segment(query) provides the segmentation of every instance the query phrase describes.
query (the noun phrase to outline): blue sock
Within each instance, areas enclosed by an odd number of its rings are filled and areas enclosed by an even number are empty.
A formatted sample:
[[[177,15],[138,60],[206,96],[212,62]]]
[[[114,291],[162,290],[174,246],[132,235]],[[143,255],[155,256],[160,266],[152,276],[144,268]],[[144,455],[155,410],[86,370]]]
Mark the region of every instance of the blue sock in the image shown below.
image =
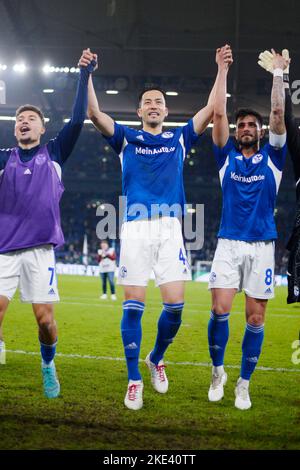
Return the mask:
[[[138,365],[142,333],[141,324],[141,320],[144,309],[144,304],[145,303],[133,300],[128,300],[123,303],[123,316],[121,322],[121,331],[125,354],[128,372],[128,380],[141,380],[141,376]]]
[[[40,348],[41,354],[44,364],[49,364],[54,358],[56,351],[57,339],[56,342],[54,344],[50,345],[45,344],[40,341]]]
[[[181,317],[184,303],[171,304],[163,303],[164,307],[158,322],[158,331],[155,346],[153,350],[150,355],[150,361],[157,365],[162,358],[165,352],[168,347],[172,342],[178,331],[181,324]]]
[[[224,359],[225,349],[228,341],[229,335],[229,323],[228,321],[229,317],[229,313],[221,314],[219,315],[212,311],[211,312],[210,319],[208,325],[208,339],[210,356],[215,367],[223,365]]]
[[[243,352],[242,357],[241,374],[241,378],[246,380],[250,380],[250,378],[255,369],[257,363],[261,352],[261,347],[263,342],[264,336],[264,325],[255,326],[247,323],[244,337],[242,345],[242,350]]]

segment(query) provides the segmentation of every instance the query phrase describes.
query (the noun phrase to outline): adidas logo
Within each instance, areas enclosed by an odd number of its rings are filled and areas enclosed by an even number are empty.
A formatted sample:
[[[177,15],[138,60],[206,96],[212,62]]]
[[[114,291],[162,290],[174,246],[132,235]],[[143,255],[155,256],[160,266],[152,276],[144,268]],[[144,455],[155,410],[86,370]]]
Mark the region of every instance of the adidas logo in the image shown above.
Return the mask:
[[[25,175],[30,175],[33,173],[29,170],[31,169],[27,169],[24,171],[24,175],[27,174]]]
[[[143,135],[138,135],[136,138],[142,141],[144,141],[144,139]]]
[[[258,362],[258,358],[255,356],[253,357],[249,357],[248,356],[247,361],[252,363],[256,363]]]
[[[129,350],[137,349],[138,347],[136,343],[134,342],[131,343],[125,346],[125,349],[131,349]]]
[[[217,350],[222,349],[219,345],[211,345],[213,346],[209,346],[209,349]]]
[[[165,343],[170,344],[173,342],[174,338],[173,336],[172,338],[168,338],[164,340]]]
[[[265,293],[272,293],[272,289],[269,287],[270,288],[266,289]]]
[[[55,295],[56,294],[53,288],[51,288],[48,293],[48,295]]]

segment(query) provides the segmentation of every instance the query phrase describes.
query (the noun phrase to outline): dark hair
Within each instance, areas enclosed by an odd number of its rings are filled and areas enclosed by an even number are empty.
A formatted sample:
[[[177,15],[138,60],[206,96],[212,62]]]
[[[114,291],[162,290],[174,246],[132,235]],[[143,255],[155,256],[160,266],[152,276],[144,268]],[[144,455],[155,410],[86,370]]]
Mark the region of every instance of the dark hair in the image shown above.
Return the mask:
[[[45,119],[44,115],[40,109],[40,108],[37,107],[33,105],[27,104],[19,107],[16,111],[16,117],[17,117],[22,113],[26,111],[32,111],[36,113],[40,118],[42,122],[43,126],[45,126]]]
[[[254,116],[257,120],[262,128],[263,124],[263,119],[261,115],[257,112],[252,109],[248,108],[242,108],[237,111],[235,115],[235,122],[237,122],[239,118],[243,118],[249,115]]]
[[[138,97],[138,105],[140,106],[141,101],[144,94],[145,93],[149,91],[154,90],[161,92],[163,94],[165,101],[167,97],[167,96],[165,91],[160,87],[155,85],[150,85],[146,87],[140,92],[140,93]]]

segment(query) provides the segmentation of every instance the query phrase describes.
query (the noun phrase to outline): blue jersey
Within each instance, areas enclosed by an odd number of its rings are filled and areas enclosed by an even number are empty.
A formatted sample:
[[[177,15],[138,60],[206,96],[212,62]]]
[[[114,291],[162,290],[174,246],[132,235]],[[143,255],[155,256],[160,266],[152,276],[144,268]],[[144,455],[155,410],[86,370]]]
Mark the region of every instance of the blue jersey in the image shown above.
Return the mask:
[[[220,181],[223,193],[223,202],[222,215],[218,237],[223,238],[246,241],[255,241],[272,240],[277,238],[277,234],[274,216],[275,202],[281,179],[286,153],[286,145],[281,148],[275,148],[268,143],[250,158],[245,158],[235,145],[231,138],[223,148],[214,145],[214,152],[218,165]]]
[[[194,131],[192,119],[185,126],[177,128],[171,131],[165,131],[157,136],[142,130],[137,130],[115,123],[114,136],[105,138],[120,157],[122,169],[122,184],[123,196],[127,197],[124,219],[128,221],[147,218],[159,215],[165,215],[177,217],[184,213],[185,198],[183,182],[183,165],[186,154],[199,137]]]

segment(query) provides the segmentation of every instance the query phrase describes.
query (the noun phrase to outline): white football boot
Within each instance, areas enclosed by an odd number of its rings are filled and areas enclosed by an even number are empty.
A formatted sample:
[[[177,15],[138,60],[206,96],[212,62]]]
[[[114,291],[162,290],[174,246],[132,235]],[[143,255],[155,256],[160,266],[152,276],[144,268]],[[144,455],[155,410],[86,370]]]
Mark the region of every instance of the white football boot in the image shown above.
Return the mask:
[[[158,365],[156,365],[150,361],[150,353],[146,356],[145,362],[149,369],[151,374],[151,380],[153,387],[157,392],[162,393],[162,394],[167,392],[168,390],[168,380],[165,371],[165,367],[166,367],[162,359],[159,361]]]
[[[227,375],[222,366],[223,372],[217,372],[216,367],[213,367],[212,371],[212,375],[211,384],[209,389],[208,396],[209,401],[214,402],[220,401],[224,396],[224,387],[227,381]]]
[[[138,381],[130,380],[129,381],[127,391],[125,396],[124,403],[126,407],[132,410],[137,410],[142,408],[143,404],[143,384],[142,380],[136,380]]]
[[[237,382],[237,384],[235,390],[235,407],[241,410],[246,410],[251,408],[252,404],[250,400],[249,391],[249,381],[244,380],[240,377]]]

